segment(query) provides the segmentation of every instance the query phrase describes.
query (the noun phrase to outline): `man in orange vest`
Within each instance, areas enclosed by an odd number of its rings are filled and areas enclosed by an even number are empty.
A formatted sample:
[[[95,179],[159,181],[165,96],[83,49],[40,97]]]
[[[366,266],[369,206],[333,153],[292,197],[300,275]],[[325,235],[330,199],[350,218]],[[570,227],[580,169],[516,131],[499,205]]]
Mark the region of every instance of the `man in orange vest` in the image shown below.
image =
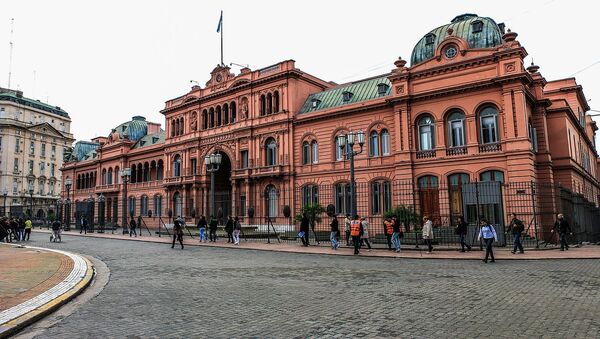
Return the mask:
[[[360,240],[363,233],[363,228],[358,215],[354,215],[353,219],[350,223],[350,234],[351,234],[354,246],[354,253],[355,255],[359,254],[360,244],[361,246],[361,240]]]

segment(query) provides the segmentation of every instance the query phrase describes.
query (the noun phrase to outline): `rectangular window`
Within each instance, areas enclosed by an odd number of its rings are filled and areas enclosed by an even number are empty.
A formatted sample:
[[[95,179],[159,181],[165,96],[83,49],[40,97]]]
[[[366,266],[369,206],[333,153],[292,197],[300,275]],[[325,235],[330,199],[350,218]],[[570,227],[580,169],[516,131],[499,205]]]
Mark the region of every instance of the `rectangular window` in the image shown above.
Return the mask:
[[[51,157],[54,158],[56,157],[56,145],[52,145],[51,150]]]
[[[428,125],[424,125],[426,126],[421,126],[419,127],[420,131],[420,150],[432,150],[433,148],[433,139],[432,126]]]
[[[20,159],[16,158],[14,160],[14,166],[13,170],[14,172],[18,172],[19,170],[19,160]]]
[[[40,175],[44,175],[45,173],[45,164],[44,162],[40,162],[39,164],[40,170]]]
[[[450,136],[451,146],[453,147],[457,147],[464,146],[465,142],[464,141],[463,120],[459,120],[457,121],[451,121],[450,124]]]
[[[13,194],[16,194],[18,191],[18,183],[17,179],[13,179]]]
[[[245,150],[241,151],[241,168],[244,169],[248,168],[249,167],[248,154],[248,150]]]
[[[315,141],[313,141],[312,144],[312,162],[313,164],[317,164],[318,162],[318,143]]]
[[[482,140],[484,144],[489,143],[495,143],[499,140],[497,139],[496,124],[496,120],[495,116],[485,116],[487,117],[482,117],[481,121],[482,129]]]
[[[36,154],[35,153],[35,143],[34,141],[30,141],[30,150],[29,154],[32,155]]]
[[[55,164],[51,164],[51,171],[50,176],[53,177],[55,176]]]
[[[310,147],[308,143],[309,142],[304,142],[302,146],[302,163],[303,165],[307,165],[310,161]]]
[[[375,182],[373,183],[372,184],[372,214],[376,215],[381,213],[380,203],[381,199],[381,185],[379,182]]]
[[[34,161],[33,160],[29,160],[28,163],[28,172],[29,174],[33,174],[34,165]]]
[[[384,155],[388,155],[390,154],[389,145],[389,134],[386,130],[385,134],[383,131],[381,135],[382,150],[382,154]]]
[[[392,200],[391,183],[387,181],[383,183],[383,197],[384,201],[383,211],[386,212],[392,209]]]
[[[20,138],[17,137],[16,139],[15,148],[15,153],[19,153],[20,151]]]
[[[245,195],[241,195],[240,198],[240,207],[239,205],[240,212],[240,216],[245,216],[246,214],[246,197]]]
[[[41,145],[41,156],[44,157],[45,157],[46,153],[46,144],[44,143],[42,144]]]
[[[192,175],[197,175],[197,160],[196,158],[192,158],[191,161],[192,171]]]

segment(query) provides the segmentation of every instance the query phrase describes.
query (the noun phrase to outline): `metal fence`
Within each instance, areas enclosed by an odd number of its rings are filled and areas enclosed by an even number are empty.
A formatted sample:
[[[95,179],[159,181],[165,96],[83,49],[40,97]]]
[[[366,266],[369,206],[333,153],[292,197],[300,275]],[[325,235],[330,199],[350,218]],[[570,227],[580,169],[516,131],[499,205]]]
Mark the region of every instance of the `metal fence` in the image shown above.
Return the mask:
[[[512,237],[506,232],[510,219],[509,214],[515,212],[525,225],[525,234],[521,241],[525,247],[538,247],[557,243],[557,235],[551,232],[557,213],[564,213],[573,230],[572,242],[600,242],[600,212],[597,201],[590,201],[581,194],[556,185],[527,182],[476,182],[454,183],[420,180],[419,182],[403,181],[377,181],[369,183],[356,183],[356,202],[358,215],[366,217],[370,240],[375,246],[386,247],[387,243],[383,222],[386,214],[395,211],[404,231],[403,246],[418,246],[422,244],[421,229],[423,216],[428,215],[434,226],[434,245],[448,247],[458,247],[458,239],[454,231],[458,216],[463,216],[468,223],[468,243],[478,246],[477,236],[479,231],[478,220],[485,218],[495,225],[499,238],[495,246],[512,246]],[[348,184],[332,185],[312,185],[283,189],[270,185],[263,190],[254,190],[247,194],[239,194],[233,199],[231,192],[215,192],[216,217],[219,221],[219,236],[225,236],[224,229],[228,216],[238,216],[242,224],[242,237],[247,240],[296,242],[299,229],[298,217],[305,205],[320,205],[324,211],[311,221],[310,242],[328,242],[332,214],[338,218],[343,240],[345,236],[344,217],[350,210],[351,198]],[[161,201],[160,208],[153,201],[137,197],[127,201],[127,220],[134,218],[146,235],[160,235],[169,233],[176,210],[185,218],[190,237],[197,234],[196,224],[201,215],[209,217],[211,211],[204,211],[197,202],[180,200],[176,202]],[[71,227],[80,228],[82,217],[87,218],[90,231],[121,232],[123,201],[115,198],[108,201],[89,200],[57,206],[59,217],[65,224],[68,218]]]

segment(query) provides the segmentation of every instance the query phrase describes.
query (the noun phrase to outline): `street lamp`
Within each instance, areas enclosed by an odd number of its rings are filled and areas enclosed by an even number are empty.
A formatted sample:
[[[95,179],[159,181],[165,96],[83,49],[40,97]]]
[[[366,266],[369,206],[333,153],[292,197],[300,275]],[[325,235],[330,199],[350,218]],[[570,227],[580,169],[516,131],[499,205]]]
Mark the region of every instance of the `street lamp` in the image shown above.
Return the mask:
[[[211,211],[211,216],[215,217],[215,172],[219,170],[222,159],[222,154],[216,153],[205,156],[205,163],[208,171],[211,175],[211,206],[210,213]]]
[[[122,220],[123,234],[127,234],[127,219],[128,221],[127,214],[127,184],[131,175],[131,168],[125,168],[121,171],[120,175],[122,179],[123,183],[123,191],[122,214]],[[114,229],[113,232],[114,234]]]
[[[104,233],[105,219],[105,198],[103,194],[101,193],[98,198],[99,212],[99,224],[100,228],[97,233]]]
[[[5,189],[3,192],[4,201],[3,204],[4,202],[3,216],[6,216],[6,201],[8,193],[9,192]]]
[[[33,194],[34,190],[31,188],[30,190],[29,188],[30,200],[30,209],[29,218],[32,219],[33,219]]]
[[[354,156],[362,153],[365,140],[365,135],[363,130],[356,132],[351,131],[345,135],[344,134],[338,135],[337,140],[338,145],[340,148],[346,159],[350,161],[350,189],[351,203],[350,210],[351,218],[354,218],[357,212],[356,197],[356,188],[354,162]],[[354,151],[353,147],[354,147],[356,140],[360,147],[360,151]],[[346,148],[346,142],[349,145]]]
[[[59,198],[57,201],[57,216],[56,216],[58,220],[62,223],[63,219],[63,200]]]
[[[95,213],[94,209],[95,205],[95,201],[94,197],[90,194],[89,198],[87,200],[88,204],[87,209],[86,218],[88,222],[89,227],[88,231],[92,233],[94,232],[94,221]]]
[[[65,219],[66,217],[65,227],[65,231],[69,231],[70,229],[71,206],[70,203],[71,203],[70,196],[70,191],[72,184],[72,179],[68,177],[65,181],[65,187],[67,191],[67,199],[65,200],[66,208]]]

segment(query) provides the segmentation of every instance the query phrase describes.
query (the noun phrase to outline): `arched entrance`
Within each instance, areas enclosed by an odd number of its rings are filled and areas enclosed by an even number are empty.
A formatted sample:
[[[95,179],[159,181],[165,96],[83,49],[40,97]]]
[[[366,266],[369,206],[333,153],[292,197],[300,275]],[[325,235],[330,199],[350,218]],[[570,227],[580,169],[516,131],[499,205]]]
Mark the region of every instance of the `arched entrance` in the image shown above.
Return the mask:
[[[221,151],[216,152],[222,155],[222,160],[218,171],[215,172],[215,210],[216,216],[220,219],[225,218],[231,214],[232,201],[231,172],[232,168],[230,159],[227,154]]]

